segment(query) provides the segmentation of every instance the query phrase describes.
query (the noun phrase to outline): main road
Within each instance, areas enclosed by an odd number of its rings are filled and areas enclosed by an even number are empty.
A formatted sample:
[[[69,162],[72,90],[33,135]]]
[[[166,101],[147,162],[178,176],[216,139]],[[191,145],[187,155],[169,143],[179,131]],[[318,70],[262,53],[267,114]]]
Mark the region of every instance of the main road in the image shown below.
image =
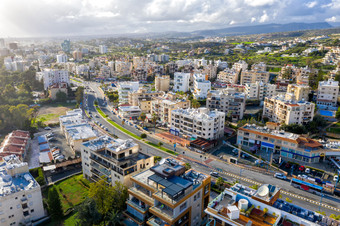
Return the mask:
[[[245,184],[273,184],[282,188],[283,198],[288,197],[292,200],[294,204],[316,211],[323,211],[328,215],[333,214],[340,215],[340,199],[333,196],[327,195],[324,196],[321,203],[320,196],[309,193],[292,187],[288,181],[279,180],[270,175],[243,169],[234,166],[218,160],[210,158],[207,155],[185,150],[183,148],[176,146],[176,151],[184,162],[189,162],[194,169],[207,173],[218,170],[222,170],[221,176],[222,176],[229,181],[237,180]],[[122,125],[122,120],[112,113],[108,105],[103,106],[104,100],[104,96],[99,87],[100,84],[93,82],[87,82],[86,85],[94,91],[90,92],[87,92],[87,108],[92,114],[94,120],[108,128],[108,132],[123,139],[132,139],[140,145],[140,148],[143,153],[156,156],[167,157],[170,155],[169,154],[147,144],[143,141],[134,138],[121,131],[108,122],[98,114],[93,102],[97,99],[103,112],[108,115],[110,119],[136,135],[140,136],[140,134],[146,132],[138,130],[134,127],[127,124]],[[162,140],[147,135],[147,140],[156,144]],[[164,143],[163,147],[173,150],[173,146],[163,142]]]

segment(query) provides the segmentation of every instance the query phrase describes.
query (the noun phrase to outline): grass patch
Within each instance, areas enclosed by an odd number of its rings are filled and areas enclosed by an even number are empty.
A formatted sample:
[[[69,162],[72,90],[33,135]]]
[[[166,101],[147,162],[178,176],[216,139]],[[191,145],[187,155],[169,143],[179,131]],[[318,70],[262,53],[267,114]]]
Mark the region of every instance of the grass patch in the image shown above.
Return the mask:
[[[44,105],[44,107],[64,107],[75,108],[76,104],[74,101],[74,103],[70,102],[70,103],[65,102],[63,103],[52,103]]]
[[[63,223],[63,225],[68,226],[72,226],[77,225],[77,221],[76,216],[77,216],[77,212],[73,211],[72,213],[64,217],[62,221]],[[57,222],[52,221],[46,224],[45,222],[44,225],[47,226],[53,226],[57,225]]]
[[[77,205],[78,205],[84,201],[87,196],[88,192],[88,187],[84,185],[83,176],[81,173],[80,175],[76,175],[59,182],[55,184],[56,187],[60,197],[64,213],[65,212],[70,208],[72,208]],[[48,190],[47,188],[43,193],[45,198],[47,198]]]
[[[47,114],[40,115],[37,117],[37,121],[40,121],[44,123],[44,122],[49,121],[54,119],[59,118],[60,115],[58,114],[51,113]]]
[[[173,151],[158,145],[153,143],[149,141],[146,141],[146,143],[154,147],[164,151],[172,155],[178,156],[177,155],[179,154]]]
[[[82,82],[75,79],[71,78],[70,79],[70,80],[76,82],[80,83]]]
[[[328,127],[327,132],[338,134],[340,134],[340,123],[339,122],[329,128]]]

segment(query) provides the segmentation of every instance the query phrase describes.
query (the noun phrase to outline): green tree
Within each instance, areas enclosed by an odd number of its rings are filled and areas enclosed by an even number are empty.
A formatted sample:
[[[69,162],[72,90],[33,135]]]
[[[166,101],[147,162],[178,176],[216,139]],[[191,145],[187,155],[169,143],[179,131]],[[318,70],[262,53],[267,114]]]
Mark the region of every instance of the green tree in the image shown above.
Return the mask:
[[[224,181],[222,177],[218,177],[216,181],[216,185],[220,188],[218,189],[221,189],[225,182]]]
[[[163,158],[160,156],[154,156],[154,163],[160,162],[159,161]]]
[[[339,119],[340,119],[340,107],[339,107],[336,112],[336,118]]]
[[[155,127],[156,127],[156,123],[159,118],[157,114],[154,113],[152,116],[151,121],[153,122],[154,126]]]
[[[63,216],[63,212],[61,202],[58,191],[57,190],[55,186],[52,186],[48,191],[48,197],[47,201],[49,213],[54,221],[60,222],[62,220]]]
[[[67,94],[65,92],[59,91],[56,93],[56,101],[59,102],[66,102],[67,100]]]
[[[117,226],[122,225],[121,223],[123,220],[122,214],[118,210],[114,210],[110,212],[107,217],[108,221],[108,225],[111,226]]]
[[[190,163],[185,163],[185,170],[187,170],[191,169],[191,167]]]
[[[126,201],[128,198],[128,188],[123,184],[119,181],[115,181],[115,185],[113,187],[113,207],[115,210],[122,211],[126,209]]]
[[[81,87],[78,87],[75,93],[75,98],[78,104],[80,104],[83,100],[84,91],[84,87],[80,86]]]
[[[191,107],[194,108],[199,108],[201,105],[198,100],[194,99],[191,101]]]
[[[140,119],[143,123],[143,127],[144,127],[144,123],[146,119],[146,114],[143,112],[142,114],[141,112]]]
[[[91,226],[97,224],[99,224],[102,218],[102,217],[98,210],[95,202],[93,199],[87,198],[85,201],[78,206],[77,207],[76,206],[78,223],[83,226]]]

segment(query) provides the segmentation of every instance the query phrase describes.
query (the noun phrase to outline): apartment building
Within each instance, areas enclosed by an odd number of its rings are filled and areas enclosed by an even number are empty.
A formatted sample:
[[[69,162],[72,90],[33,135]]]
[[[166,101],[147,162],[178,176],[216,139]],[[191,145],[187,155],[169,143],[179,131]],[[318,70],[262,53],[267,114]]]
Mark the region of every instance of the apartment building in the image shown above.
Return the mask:
[[[49,87],[54,84],[65,83],[69,85],[70,84],[69,75],[67,70],[48,69],[44,69],[44,70],[40,72],[36,72],[36,79],[40,81],[43,80],[44,85],[44,89],[47,90],[48,88]]]
[[[244,72],[242,69],[241,75],[240,84],[244,85],[245,84],[249,84],[259,82],[268,83],[269,81],[269,72],[263,71],[245,70]]]
[[[170,76],[168,75],[165,75],[161,76],[156,76],[155,79],[155,90],[157,91],[161,91],[168,92],[170,87]]]
[[[82,114],[82,110],[80,109],[73,109],[75,110],[68,111],[67,110],[66,115],[63,115],[59,117],[59,121],[60,127],[62,133],[65,133],[65,128],[68,126],[70,126],[78,124],[82,124],[86,123],[86,120],[83,118]]]
[[[139,88],[139,82],[121,82],[117,83],[117,86],[119,98],[119,104],[125,104],[129,102],[129,96],[128,96],[130,92],[133,92],[138,90]]]
[[[81,144],[84,142],[97,138],[97,134],[96,133],[93,129],[91,125],[85,123],[83,124],[79,124],[67,126],[65,127],[65,131],[64,135],[66,139],[68,145],[76,152],[80,152]]]
[[[118,109],[118,114],[124,118],[131,119],[138,119],[142,112],[139,106],[119,106]]]
[[[100,54],[106,54],[108,51],[108,49],[106,45],[99,45],[99,50]]]
[[[241,60],[233,64],[232,69],[233,69],[238,72],[242,71],[240,70],[244,71],[248,69],[248,65],[245,61]]]
[[[176,225],[180,226],[189,225],[201,225],[206,218],[204,211],[209,202],[211,177],[207,175],[192,169],[185,171],[185,164],[172,158],[168,157],[167,159],[162,160],[159,164],[148,169],[131,177],[133,184],[128,190],[129,196],[127,203],[127,209],[124,213],[128,218],[129,222],[139,225]]]
[[[179,91],[185,92],[189,91],[189,87],[190,73],[187,73],[175,72],[174,77],[174,85],[173,90],[176,92],[181,92]]]
[[[128,61],[115,61],[114,67],[115,65],[115,71],[119,73],[119,75],[123,76],[126,75],[130,75],[132,70],[132,63]]]
[[[237,84],[238,80],[238,78],[239,72],[233,69],[232,69],[227,68],[222,71],[219,72],[217,76],[218,81],[227,83],[232,84]]]
[[[166,64],[166,67],[167,73],[172,74],[173,74],[178,71],[178,65],[174,62],[170,62]]]
[[[82,165],[83,173],[84,177],[90,180],[96,181],[100,180],[102,176],[113,186],[117,180],[127,186],[131,186],[130,178],[132,173],[135,173],[153,166],[154,164],[154,157],[146,155],[138,151],[140,146],[131,139],[125,140],[117,139],[107,136],[102,136],[95,139],[82,143],[81,147]]]
[[[150,111],[151,115],[155,114],[158,115],[160,121],[164,123],[171,123],[171,111],[177,109],[186,109],[190,107],[190,100],[189,100],[185,97],[180,96],[174,93],[167,93],[167,94],[153,98],[151,102],[151,106]]]
[[[317,106],[321,108],[334,107],[338,106],[337,105],[337,101],[339,94],[339,81],[329,80],[327,81],[320,81],[318,86],[317,95]]]
[[[0,214],[0,225],[33,225],[38,220],[45,217],[40,186],[29,172],[28,163],[20,161],[16,155],[9,155],[4,157],[2,162],[0,162]]]
[[[289,84],[287,87],[287,92],[285,96],[286,99],[290,100],[301,101],[305,101],[309,100],[310,87],[307,85],[301,85],[293,84]]]
[[[222,112],[224,112],[226,117],[230,117],[232,121],[237,121],[242,119],[244,115],[246,98],[244,93],[240,93],[238,92],[233,88],[227,88],[225,89],[213,90],[209,92],[206,102],[206,106],[211,110],[216,110]]]
[[[311,163],[315,162],[319,162],[321,157],[327,155],[327,151],[333,151],[330,149],[324,149],[322,144],[317,141],[312,139],[306,138],[300,135],[279,130],[277,127],[272,127],[267,123],[267,127],[261,127],[256,125],[252,125],[248,124],[240,128],[239,129],[237,135],[237,144],[248,150],[260,150],[266,151],[270,153],[274,152],[279,153],[281,157]]]
[[[4,139],[1,144],[0,149],[0,159],[8,155],[16,155],[22,161],[23,161],[30,146],[31,141],[30,137],[30,133],[28,131],[16,130],[8,134]]]
[[[288,100],[281,96],[277,96],[270,98],[265,98],[263,109],[263,117],[267,117],[271,122],[276,122],[282,124],[305,124],[311,121],[314,116],[314,112],[315,104],[311,102],[304,101],[300,101]]]
[[[160,91],[150,91],[144,88],[140,88],[136,91],[130,92],[128,94],[128,101],[129,105],[135,106],[139,106],[140,108],[141,102],[146,101],[147,101],[151,102],[152,98],[164,95],[164,92]]]
[[[225,112],[220,112],[216,110],[210,110],[207,108],[202,108],[194,109],[190,108],[188,109],[176,109],[171,112],[171,133],[177,134],[187,138],[202,138],[208,140],[216,140],[224,136]]]
[[[56,100],[57,98],[57,94],[60,92],[65,93],[67,98],[68,91],[67,84],[68,83],[58,83],[51,85],[48,89],[49,93],[49,97],[53,100]]]
[[[82,52],[78,50],[77,50],[72,53],[74,60],[80,62],[78,61],[82,61]]]
[[[147,72],[146,70],[142,68],[139,68],[132,71],[132,76],[133,80],[138,81],[146,81],[147,79]]]
[[[272,226],[279,225],[302,225],[317,226],[324,219],[323,215],[296,205],[292,204],[280,199],[280,195],[281,189],[275,185],[267,184],[263,184],[256,190],[237,183],[230,188],[226,188],[223,192],[211,201],[205,211],[208,215],[210,220],[209,224],[220,225],[242,226],[249,225],[261,226],[264,225]]]
[[[267,68],[265,63],[264,62],[260,62],[256,64],[254,64],[251,66],[251,70],[256,71],[266,71]]]
[[[57,64],[58,63],[66,63],[68,60],[68,58],[66,54],[60,54],[56,55]]]
[[[211,83],[205,75],[201,74],[194,74],[193,76],[194,82],[194,86],[193,95],[195,99],[203,99],[207,98],[208,93],[211,89]]]
[[[256,100],[263,101],[265,97],[272,97],[276,95],[276,85],[274,84],[265,83],[261,82],[254,82],[256,83],[245,84],[245,94],[247,99],[252,100]]]

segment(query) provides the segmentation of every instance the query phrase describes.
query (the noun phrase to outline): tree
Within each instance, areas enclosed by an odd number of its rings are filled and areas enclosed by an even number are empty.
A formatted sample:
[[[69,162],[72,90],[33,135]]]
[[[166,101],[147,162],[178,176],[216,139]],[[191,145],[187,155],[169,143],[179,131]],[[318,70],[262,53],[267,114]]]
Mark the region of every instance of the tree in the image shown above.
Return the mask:
[[[201,105],[198,100],[194,99],[191,101],[191,104],[192,108],[199,108]]]
[[[95,202],[93,199],[87,198],[86,200],[77,207],[76,208],[77,212],[77,216],[78,222],[80,225],[89,226],[96,225],[94,224],[99,224],[102,218],[102,217],[98,210]]]
[[[117,226],[122,225],[119,223],[123,221],[123,218],[120,212],[116,210],[114,210],[110,212],[107,217],[108,221],[108,225],[111,226]]]
[[[191,167],[190,163],[185,163],[185,170],[187,170],[191,169]]]
[[[152,116],[151,121],[153,122],[154,126],[155,127],[156,127],[156,123],[158,119],[159,118],[157,114],[154,113]]]
[[[96,106],[98,106],[98,101],[96,99],[94,102],[95,107]]]
[[[80,86],[81,87],[78,87],[75,93],[75,98],[78,104],[80,104],[83,100],[84,91],[84,87]]]
[[[224,181],[222,177],[218,177],[216,181],[216,184],[219,188],[220,190],[224,184]]]
[[[49,189],[48,194],[48,201],[47,199],[48,209],[52,219],[58,222],[59,222],[62,220],[63,216],[63,212],[61,203],[60,199],[59,194],[55,186],[53,186]]]
[[[339,107],[336,112],[336,115],[335,115],[337,119],[340,119],[340,107]]]
[[[123,184],[119,181],[115,181],[115,185],[113,187],[113,207],[115,210],[122,211],[126,209],[126,201],[128,198],[128,188]]]
[[[159,161],[163,158],[160,156],[154,156],[154,163],[160,162]]]
[[[143,123],[143,127],[144,127],[144,123],[146,119],[146,114],[143,112],[142,114],[141,112],[140,119]]]
[[[67,98],[67,94],[66,93],[59,90],[56,94],[56,101],[59,102],[66,102]]]

